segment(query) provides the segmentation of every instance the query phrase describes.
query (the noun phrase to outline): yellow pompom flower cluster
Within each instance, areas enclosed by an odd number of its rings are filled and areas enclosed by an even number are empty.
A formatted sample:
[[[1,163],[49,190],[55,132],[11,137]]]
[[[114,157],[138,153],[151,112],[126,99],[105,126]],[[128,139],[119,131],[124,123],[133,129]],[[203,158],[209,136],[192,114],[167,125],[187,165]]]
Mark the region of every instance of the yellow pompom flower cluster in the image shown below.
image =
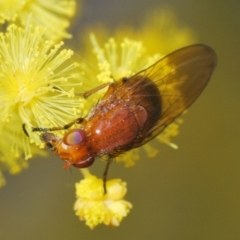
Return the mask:
[[[10,1],[0,1],[0,10],[1,8],[0,17],[0,24],[7,22],[14,22],[20,26],[25,26],[25,25],[31,15],[31,23],[36,26],[41,26],[46,28],[49,30],[44,32],[44,37],[47,39],[51,39],[57,41],[63,38],[69,38],[71,35],[67,33],[66,28],[69,27],[70,23],[69,19],[75,14],[76,4],[75,0],[12,0]]]
[[[0,34],[0,102],[1,106],[0,127],[1,140],[0,141],[0,163],[1,169],[7,169],[11,173],[18,173],[21,169],[27,167],[26,159],[32,158],[32,152],[36,153],[40,153],[40,149],[34,148],[30,150],[29,140],[23,132],[22,125],[25,124],[29,132],[31,142],[35,142],[38,145],[42,145],[38,134],[31,132],[31,126],[46,126],[50,127],[65,124],[65,121],[71,121],[78,116],[82,103],[74,98],[73,87],[78,84],[76,80],[78,73],[77,64],[69,60],[73,53],[71,50],[65,50],[59,51],[64,43],[55,44],[42,38],[44,31],[43,27],[36,27],[29,25],[24,29],[13,24],[8,27],[7,32]],[[22,156],[22,150],[24,154],[24,159]]]
[[[91,229],[100,224],[104,224],[110,226],[118,226],[124,217],[126,217],[132,207],[131,203],[123,199],[127,191],[126,184],[119,179],[113,179],[106,182],[106,189],[108,193],[104,194],[103,184],[103,180],[89,174],[85,174],[85,179],[76,184],[76,195],[77,199],[74,206],[74,210],[76,211],[76,215],[79,216],[80,220],[85,221],[87,226],[89,226]]]

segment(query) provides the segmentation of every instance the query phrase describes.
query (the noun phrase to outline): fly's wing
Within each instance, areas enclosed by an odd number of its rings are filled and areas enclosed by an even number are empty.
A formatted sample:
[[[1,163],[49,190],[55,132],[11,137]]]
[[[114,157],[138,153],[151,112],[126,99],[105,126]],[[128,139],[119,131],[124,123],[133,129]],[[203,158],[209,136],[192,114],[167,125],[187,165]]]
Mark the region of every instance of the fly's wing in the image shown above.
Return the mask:
[[[141,76],[152,80],[156,85],[160,92],[161,98],[161,103],[162,107],[160,117],[154,120],[155,124],[153,124],[147,133],[133,145],[133,148],[139,147],[154,138],[159,134],[191,105],[201,93],[206,86],[212,74],[217,62],[216,55],[213,49],[207,46],[198,44],[186,47],[173,52],[146,69],[141,71],[132,77]]]

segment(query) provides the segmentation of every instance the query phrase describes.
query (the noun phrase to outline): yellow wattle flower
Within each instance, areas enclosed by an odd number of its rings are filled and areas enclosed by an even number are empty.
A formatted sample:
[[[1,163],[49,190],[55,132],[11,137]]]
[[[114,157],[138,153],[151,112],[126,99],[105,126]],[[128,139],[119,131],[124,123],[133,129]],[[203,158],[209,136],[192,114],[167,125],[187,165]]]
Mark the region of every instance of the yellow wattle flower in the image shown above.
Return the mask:
[[[15,25],[10,25],[6,33],[0,33],[0,103],[1,107],[0,126],[0,132],[1,136],[0,145],[0,163],[1,169],[7,170],[15,174],[28,165],[23,159],[28,159],[32,156],[32,152],[39,155],[40,151],[30,146],[29,139],[23,132],[22,125],[25,124],[29,133],[31,142],[35,142],[38,145],[43,145],[40,140],[39,133],[31,133],[31,126],[39,126],[50,127],[63,125],[78,117],[85,101],[74,97],[74,86],[82,84],[78,79],[78,74],[77,64],[71,61],[72,51],[64,49],[60,51],[63,43],[55,44],[43,39],[44,29],[41,27],[34,27],[29,25],[24,29],[20,28]]]
[[[68,38],[72,36],[66,31],[70,24],[70,18],[74,15],[76,8],[76,0],[12,0],[10,1],[0,1],[0,7],[1,11],[0,16],[0,25],[7,21],[11,22],[15,22],[24,28],[28,20],[31,15],[31,23],[35,25],[47,28],[49,30],[44,32],[44,37],[51,40],[58,41],[64,38]]]
[[[76,184],[76,195],[77,199],[74,205],[74,209],[76,214],[80,219],[80,220],[85,221],[86,225],[92,229],[100,224],[104,224],[110,226],[119,226],[123,218],[126,217],[132,207],[132,204],[124,199],[124,197],[127,191],[126,187],[126,183],[121,181],[120,179],[113,179],[106,182],[107,193],[104,195],[103,184],[103,180],[89,174],[87,174],[83,180]]]

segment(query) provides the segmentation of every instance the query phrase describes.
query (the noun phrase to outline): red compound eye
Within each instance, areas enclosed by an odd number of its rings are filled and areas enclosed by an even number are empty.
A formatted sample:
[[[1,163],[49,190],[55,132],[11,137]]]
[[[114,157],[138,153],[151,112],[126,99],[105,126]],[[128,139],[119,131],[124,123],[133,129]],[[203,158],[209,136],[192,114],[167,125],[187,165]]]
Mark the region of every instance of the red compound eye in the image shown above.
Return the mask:
[[[74,145],[82,143],[84,140],[85,142],[86,136],[85,131],[80,129],[73,129],[71,130],[65,135],[63,139],[63,143],[67,145]]]

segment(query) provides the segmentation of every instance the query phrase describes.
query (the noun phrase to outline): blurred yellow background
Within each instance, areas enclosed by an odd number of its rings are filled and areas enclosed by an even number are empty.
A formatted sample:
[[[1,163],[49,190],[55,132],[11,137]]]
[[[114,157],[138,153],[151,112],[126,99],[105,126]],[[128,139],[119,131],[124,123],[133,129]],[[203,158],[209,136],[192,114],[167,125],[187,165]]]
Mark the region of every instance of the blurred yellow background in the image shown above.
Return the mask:
[[[82,19],[74,26],[80,28],[93,22],[103,22],[113,28],[121,23],[140,23],[146,11],[158,6],[169,6],[174,10],[180,21],[194,30],[199,38],[198,42],[206,44],[215,49],[218,57],[218,65],[209,85],[184,118],[184,123],[180,129],[180,135],[172,140],[179,145],[178,151],[155,142],[155,146],[160,148],[161,152],[156,159],[141,159],[134,168],[126,169],[120,164],[112,164],[110,171],[109,178],[120,178],[128,182],[128,192],[126,199],[132,202],[134,206],[129,215],[118,228],[111,228],[104,226],[99,226],[95,229],[91,230],[79,221],[72,210],[75,199],[74,186],[75,182],[79,180],[79,172],[75,169],[67,171],[62,170],[63,162],[51,155],[48,159],[41,159],[31,160],[29,169],[16,176],[7,176],[7,185],[0,190],[0,240],[56,239],[60,240],[71,239],[105,239],[152,239],[175,240],[236,240],[240,238],[240,98],[240,0],[223,1],[209,0],[184,1],[162,0],[129,0],[125,1],[109,0],[96,1],[92,0],[85,0],[82,6],[84,10]],[[97,160],[91,170],[100,176],[104,168],[104,164]]]

